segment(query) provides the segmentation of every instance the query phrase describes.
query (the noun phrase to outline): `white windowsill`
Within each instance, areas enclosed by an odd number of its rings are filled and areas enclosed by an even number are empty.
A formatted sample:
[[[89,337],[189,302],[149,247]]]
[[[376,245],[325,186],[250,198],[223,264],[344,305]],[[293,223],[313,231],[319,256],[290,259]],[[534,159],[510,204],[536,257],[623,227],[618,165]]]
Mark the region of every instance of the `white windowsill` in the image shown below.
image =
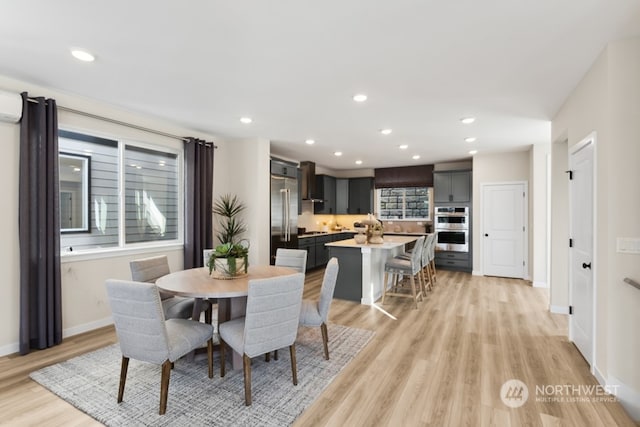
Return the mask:
[[[184,247],[184,243],[172,243],[168,244],[160,244],[139,246],[122,248],[120,247],[72,251],[61,251],[61,264],[80,261],[119,257],[164,251],[182,250]]]

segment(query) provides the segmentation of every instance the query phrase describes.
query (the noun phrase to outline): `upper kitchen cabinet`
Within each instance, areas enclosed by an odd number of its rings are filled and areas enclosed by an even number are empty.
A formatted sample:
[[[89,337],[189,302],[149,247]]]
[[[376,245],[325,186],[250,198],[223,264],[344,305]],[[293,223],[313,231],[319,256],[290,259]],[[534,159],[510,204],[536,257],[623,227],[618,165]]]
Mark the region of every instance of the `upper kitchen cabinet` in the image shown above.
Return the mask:
[[[348,214],[349,202],[349,178],[336,178],[336,214]]]
[[[454,202],[467,203],[471,201],[471,171],[449,171],[445,172],[433,172],[434,182],[434,203],[450,203]]]
[[[362,178],[349,178],[348,211],[349,214],[362,214],[373,213],[373,178],[367,177]]]
[[[316,195],[313,197],[323,201],[314,203],[314,214],[336,214],[336,178],[328,175],[321,175],[316,175]]]

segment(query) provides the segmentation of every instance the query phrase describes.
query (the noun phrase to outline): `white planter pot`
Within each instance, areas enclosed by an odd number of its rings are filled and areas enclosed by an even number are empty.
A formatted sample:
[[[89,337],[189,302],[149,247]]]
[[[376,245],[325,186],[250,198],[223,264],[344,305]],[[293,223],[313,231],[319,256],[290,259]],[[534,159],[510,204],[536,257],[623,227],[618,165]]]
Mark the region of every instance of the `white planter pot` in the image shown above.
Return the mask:
[[[214,263],[215,265],[214,271],[212,271],[212,276],[217,277],[226,278],[230,278],[246,274],[245,271],[245,263],[244,258],[234,258],[235,262],[235,271],[230,267],[228,258],[217,258]]]

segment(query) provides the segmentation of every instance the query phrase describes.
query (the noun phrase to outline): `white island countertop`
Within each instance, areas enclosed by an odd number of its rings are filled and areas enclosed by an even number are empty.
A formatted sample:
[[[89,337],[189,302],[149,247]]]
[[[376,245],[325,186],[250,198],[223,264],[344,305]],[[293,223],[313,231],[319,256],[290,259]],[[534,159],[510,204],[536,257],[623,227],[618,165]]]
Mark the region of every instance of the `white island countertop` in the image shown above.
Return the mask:
[[[415,241],[421,236],[396,236],[384,235],[382,244],[357,244],[353,238],[324,244],[328,247],[330,257],[337,257],[340,266],[334,296],[340,298],[359,302],[370,306],[381,297],[383,289],[386,285],[384,268],[387,260],[404,252],[406,245]]]
[[[419,236],[383,235],[383,243],[379,244],[374,244],[368,243],[362,244],[356,243],[354,239],[350,239],[327,243],[324,246],[347,247],[359,248],[382,249],[391,249],[403,246],[408,243],[416,241]]]

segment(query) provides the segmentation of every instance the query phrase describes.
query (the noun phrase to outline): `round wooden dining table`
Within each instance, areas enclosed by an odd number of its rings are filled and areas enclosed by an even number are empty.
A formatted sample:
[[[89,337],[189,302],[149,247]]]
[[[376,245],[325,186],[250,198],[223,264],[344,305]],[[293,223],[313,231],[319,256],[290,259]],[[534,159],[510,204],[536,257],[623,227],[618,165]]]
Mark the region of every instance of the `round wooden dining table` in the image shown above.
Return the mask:
[[[231,279],[220,279],[210,275],[208,267],[195,268],[171,273],[158,279],[156,284],[160,290],[178,296],[196,298],[192,318],[199,321],[202,308],[202,301],[208,299],[218,299],[218,324],[234,318],[244,316],[246,309],[246,298],[248,294],[248,285],[250,280],[270,278],[295,274],[296,270],[286,267],[266,265],[250,266],[247,274]],[[233,362],[234,369],[242,368],[242,356],[234,353]]]

